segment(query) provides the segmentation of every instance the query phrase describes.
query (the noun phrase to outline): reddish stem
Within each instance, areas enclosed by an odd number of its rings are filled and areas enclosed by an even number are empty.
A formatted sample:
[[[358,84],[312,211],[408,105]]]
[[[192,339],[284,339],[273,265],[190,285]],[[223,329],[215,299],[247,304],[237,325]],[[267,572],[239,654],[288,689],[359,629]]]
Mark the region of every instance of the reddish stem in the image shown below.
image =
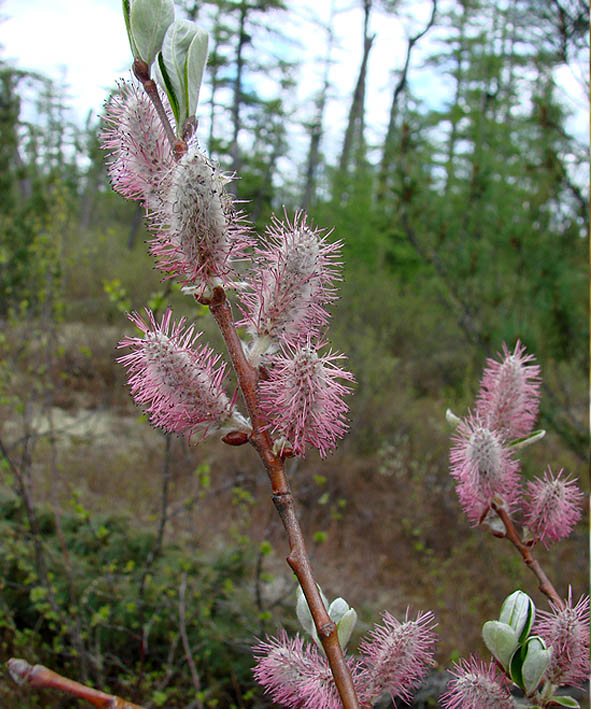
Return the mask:
[[[85,700],[94,706],[103,709],[142,709],[142,707],[122,699],[114,695],[107,694],[64,677],[41,665],[32,666],[23,659],[11,658],[7,663],[11,677],[19,684],[26,684],[33,688],[42,689],[48,688],[60,690],[74,696]]]
[[[273,452],[273,443],[259,412],[257,393],[258,372],[247,360],[233,322],[232,311],[223,288],[216,286],[209,306],[224,338],[232,364],[236,373],[251,420],[252,430],[250,440],[262,459],[271,482],[272,498],[280,516],[287,534],[290,550],[287,561],[297,577],[306,599],[332,672],[344,709],[359,709],[359,703],[348,666],[338,639],[337,629],[327,612],[314,579],[302,532],[295,511],[295,503],[289,486],[282,459]]]
[[[184,140],[177,138],[169,122],[168,116],[164,107],[156,84],[150,77],[150,72],[147,63],[137,57],[133,61],[133,70],[136,77],[141,83],[148,96],[152,102],[157,112],[176,160],[178,161],[187,150],[187,145]]]
[[[526,564],[536,576],[539,582],[539,590],[548,597],[557,608],[564,608],[564,603],[545,573],[540,564],[534,557],[532,553],[532,547],[524,543],[521,539],[510,516],[504,508],[498,506],[493,503],[492,506],[502,520],[506,530],[506,538],[517,548]]]

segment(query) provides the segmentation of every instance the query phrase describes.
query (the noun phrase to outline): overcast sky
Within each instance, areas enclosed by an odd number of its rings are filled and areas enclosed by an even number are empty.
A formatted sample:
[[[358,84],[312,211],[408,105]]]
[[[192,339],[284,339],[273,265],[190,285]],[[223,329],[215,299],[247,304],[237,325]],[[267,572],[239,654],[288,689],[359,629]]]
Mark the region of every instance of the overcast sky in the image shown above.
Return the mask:
[[[121,0],[0,0],[0,43],[2,56],[20,68],[36,70],[64,83],[75,121],[81,124],[90,110],[98,114],[109,89],[119,77],[129,76],[130,55],[121,9]],[[368,109],[369,142],[378,141],[386,126],[395,70],[402,66],[406,48],[405,33],[414,33],[428,18],[431,3],[427,0],[413,3],[414,19],[403,20],[373,12],[371,31],[377,34],[370,57],[369,78],[366,105]],[[351,0],[334,0],[336,8],[342,8],[335,16],[335,32],[337,40],[331,77],[333,92],[327,122],[331,129],[327,137],[329,153],[336,149],[336,140],[341,140],[349,101],[358,72],[362,48],[362,14],[358,2]],[[328,20],[332,0],[299,0],[290,4],[289,24],[284,14],[276,16],[279,29],[299,43],[291,46],[291,55],[302,65],[298,72],[299,119],[310,117],[312,110],[310,95],[319,87],[321,79],[321,60],[325,52],[326,34],[305,18]],[[430,106],[440,105],[451,92],[450,79],[420,69],[421,54],[433,48],[426,40],[415,55],[412,90]],[[564,101],[578,112],[571,126],[582,139],[587,135],[588,119],[587,102],[583,90],[569,70],[565,69],[558,78]],[[207,97],[206,85],[202,97]]]

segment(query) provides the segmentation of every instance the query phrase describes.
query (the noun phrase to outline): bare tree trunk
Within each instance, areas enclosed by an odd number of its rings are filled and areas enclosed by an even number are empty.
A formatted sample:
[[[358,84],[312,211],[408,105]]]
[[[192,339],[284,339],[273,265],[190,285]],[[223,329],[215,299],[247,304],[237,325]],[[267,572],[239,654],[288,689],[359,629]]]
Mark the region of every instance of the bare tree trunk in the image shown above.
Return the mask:
[[[243,54],[243,50],[249,39],[245,29],[248,6],[247,0],[242,0],[240,7],[239,25],[238,34],[238,43],[236,51],[236,74],[234,82],[233,91],[232,119],[233,129],[231,148],[231,171],[235,173],[239,173],[241,164],[238,144],[238,140],[241,127],[240,114],[240,109],[242,101],[242,78],[244,63]],[[228,189],[235,194],[237,189],[237,182],[233,181],[228,185]]]
[[[363,151],[364,127],[364,109],[367,66],[369,55],[375,35],[368,36],[369,19],[373,0],[363,0],[364,12],[363,55],[357,82],[354,91],[339,164],[339,169],[343,172],[347,170],[351,161],[351,157],[355,145],[357,161]]]
[[[333,22],[334,18],[334,0],[332,0],[330,10],[329,21],[326,28],[327,36],[327,49],[325,59],[323,82],[321,90],[316,102],[317,111],[315,120],[310,127],[310,143],[307,162],[305,187],[302,202],[303,210],[308,210],[316,185],[318,168],[320,161],[320,143],[322,138],[324,115],[329,85],[329,75],[332,50],[334,42]]]
[[[389,168],[392,162],[395,142],[394,138],[396,129],[396,122],[398,107],[398,102],[401,94],[407,84],[407,77],[412,51],[417,42],[423,37],[434,24],[437,10],[437,0],[432,0],[432,10],[430,18],[423,30],[409,39],[406,54],[405,62],[394,90],[390,111],[388,127],[384,144],[378,179],[377,198],[379,202],[384,199],[387,187],[387,181]]]
[[[454,108],[460,106],[460,97],[463,91],[464,77],[464,73],[463,56],[465,48],[465,31],[468,9],[467,3],[463,3],[459,26],[459,31],[458,46],[456,56],[456,86],[453,104]],[[459,117],[452,112],[451,121],[451,129],[448,142],[447,160],[446,169],[446,177],[444,193],[448,193],[450,185],[453,181],[455,176],[455,154],[458,136],[458,131]]]

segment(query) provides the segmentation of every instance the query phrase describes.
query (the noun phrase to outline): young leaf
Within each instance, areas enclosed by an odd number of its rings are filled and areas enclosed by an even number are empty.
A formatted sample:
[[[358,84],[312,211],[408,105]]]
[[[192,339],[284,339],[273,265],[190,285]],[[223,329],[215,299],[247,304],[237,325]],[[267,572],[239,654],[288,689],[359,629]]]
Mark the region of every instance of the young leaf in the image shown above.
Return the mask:
[[[551,704],[559,706],[570,707],[574,709],[580,709],[580,705],[577,700],[569,696],[559,695],[557,696],[553,696],[551,700]]]
[[[154,72],[157,82],[166,93],[168,97],[177,125],[179,125],[179,102],[173,86],[163,61],[162,52],[159,52],[154,67]]]
[[[306,599],[303,592],[302,588],[298,586],[296,606],[296,614],[299,621],[303,628],[310,636],[319,648],[324,652],[322,645],[319,639],[313,618]],[[318,589],[325,607],[328,612],[328,602],[319,585]]]
[[[134,0],[129,16],[132,37],[140,58],[150,66],[162,46],[163,39],[169,26],[174,20],[174,5],[172,0]]]
[[[533,636],[527,640],[526,644],[522,647],[521,654],[524,658],[521,667],[521,676],[523,683],[523,687],[528,695],[535,691],[541,681],[550,661],[552,651],[548,649],[543,639],[538,636]]]
[[[509,444],[512,448],[517,449],[521,449],[526,447],[541,439],[546,435],[546,431],[542,429],[531,432],[528,436],[517,439],[513,441]]]
[[[332,601],[328,609],[328,614],[332,621],[338,624],[341,619],[347,612],[350,608],[349,604],[343,599],[343,598],[339,597]]]
[[[531,598],[524,592],[517,590],[506,598],[502,606],[499,618],[500,621],[509,625],[513,628],[518,636],[519,642],[524,642],[529,634],[535,618],[535,607]]]
[[[162,59],[177,98],[179,105],[179,115],[178,122],[180,126],[188,116],[188,107],[185,69],[189,47],[196,34],[200,31],[196,24],[188,20],[177,20],[170,25],[164,37],[162,48]]]
[[[185,77],[187,92],[188,117],[192,116],[196,113],[204,70],[207,61],[208,49],[208,33],[198,27],[197,32],[192,40],[188,50],[186,61],[186,72]]]
[[[353,630],[357,621],[357,612],[351,607],[340,619],[337,624],[337,631],[339,642],[343,651],[345,651]]]
[[[483,625],[482,632],[483,640],[490,651],[499,662],[507,669],[511,658],[519,643],[517,634],[513,628],[507,624],[499,621],[488,621]]]
[[[131,8],[130,4],[130,0],[122,0],[122,6],[124,17],[126,29],[131,50],[134,57],[138,55],[139,53],[134,43],[131,31],[130,22],[130,12]]]
[[[525,689],[523,682],[522,672],[523,656],[520,647],[513,654],[508,665],[510,676],[514,683],[522,689]]]

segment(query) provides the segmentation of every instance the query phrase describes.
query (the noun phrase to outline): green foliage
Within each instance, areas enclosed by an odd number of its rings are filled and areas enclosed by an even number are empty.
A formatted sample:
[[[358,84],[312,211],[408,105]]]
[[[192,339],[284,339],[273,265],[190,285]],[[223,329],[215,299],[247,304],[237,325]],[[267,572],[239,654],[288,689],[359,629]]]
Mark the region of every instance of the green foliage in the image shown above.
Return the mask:
[[[0,578],[0,645],[2,658],[27,655],[61,673],[79,675],[77,650],[72,646],[70,618],[76,619],[82,630],[85,651],[92,660],[91,679],[116,693],[145,703],[150,697],[159,706],[184,707],[194,691],[179,635],[179,588],[184,574],[188,580],[185,601],[186,632],[202,685],[204,703],[216,701],[223,706],[251,706],[258,693],[253,692],[249,646],[259,624],[254,599],[244,590],[253,569],[254,550],[248,545],[227,544],[221,549],[187,554],[177,545],[169,545],[151,567],[145,566],[155,542],[154,535],[135,528],[130,518],[113,515],[91,518],[78,501],[73,500],[73,514],[62,516],[59,535],[52,512],[40,508],[37,513],[45,554],[52,561],[49,587],[40,578],[21,500],[3,491],[0,501]],[[62,543],[69,551],[64,557]],[[141,634],[147,632],[145,645]]]

